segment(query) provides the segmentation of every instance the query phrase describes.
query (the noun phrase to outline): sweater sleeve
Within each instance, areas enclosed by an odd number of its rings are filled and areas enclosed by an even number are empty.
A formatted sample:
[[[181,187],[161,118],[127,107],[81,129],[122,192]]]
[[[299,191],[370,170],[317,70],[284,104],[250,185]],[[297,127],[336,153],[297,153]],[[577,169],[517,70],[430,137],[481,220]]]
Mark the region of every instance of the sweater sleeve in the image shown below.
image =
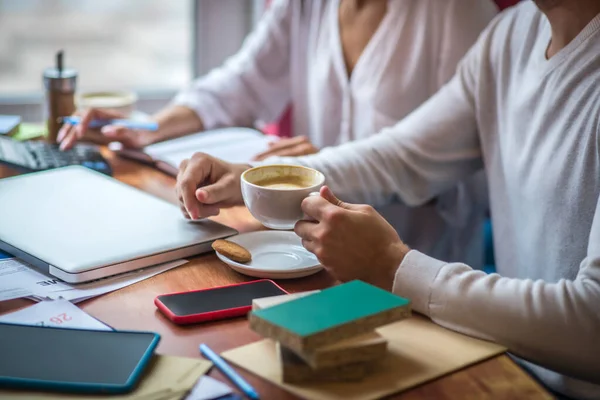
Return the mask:
[[[253,33],[249,35],[239,51],[221,66],[195,81],[176,96],[171,104],[185,106],[195,111],[202,120],[205,130],[226,126],[250,126],[257,120],[272,121],[279,117],[289,101],[290,40],[291,18],[294,6],[293,1],[287,0],[276,0],[268,9]]]
[[[563,279],[555,283],[538,280],[507,278],[474,270],[466,265],[458,263],[446,263],[429,257],[414,250],[406,256],[396,274],[393,291],[400,296],[411,298],[414,310],[428,316],[439,325],[473,336],[497,342],[509,348],[511,352],[531,362],[577,379],[600,383],[598,332],[600,332],[600,230],[600,202],[599,198],[591,228],[586,259],[581,261],[577,276],[573,280]]]
[[[481,151],[479,143],[472,90],[476,75],[470,65],[476,66],[478,62],[478,52],[471,51],[462,63],[461,70],[450,82],[415,111],[394,126],[384,129],[378,134],[365,139],[325,149],[314,155],[302,157],[271,157],[262,163],[267,164],[300,164],[319,170],[326,176],[326,182],[337,196],[347,202],[370,204],[377,207],[388,204],[398,198],[410,206],[420,205],[442,193],[482,168]]]
[[[443,18],[443,25],[441,41],[441,49],[437,75],[438,87],[442,86],[449,81],[452,76],[456,73],[457,66],[459,62],[476,41],[479,35],[498,13],[498,7],[490,0],[450,0],[446,2],[447,8]]]

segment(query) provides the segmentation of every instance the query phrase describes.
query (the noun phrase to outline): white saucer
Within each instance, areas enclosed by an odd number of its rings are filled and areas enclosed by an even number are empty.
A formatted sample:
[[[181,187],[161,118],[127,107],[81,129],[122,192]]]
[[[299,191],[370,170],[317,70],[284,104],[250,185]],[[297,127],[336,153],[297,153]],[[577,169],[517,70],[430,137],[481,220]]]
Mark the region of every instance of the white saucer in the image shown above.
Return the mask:
[[[227,239],[244,247],[252,254],[252,260],[245,264],[236,262],[216,252],[219,259],[229,265],[236,271],[249,276],[270,279],[289,279],[303,277],[319,272],[322,268],[317,258],[303,247],[300,238],[292,231],[258,231],[235,236]]]

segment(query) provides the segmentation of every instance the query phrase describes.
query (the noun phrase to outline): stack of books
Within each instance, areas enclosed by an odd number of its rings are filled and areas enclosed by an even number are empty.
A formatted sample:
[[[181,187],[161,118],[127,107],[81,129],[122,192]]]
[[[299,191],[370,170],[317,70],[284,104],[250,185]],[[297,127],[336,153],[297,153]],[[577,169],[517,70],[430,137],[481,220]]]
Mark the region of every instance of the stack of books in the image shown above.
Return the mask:
[[[276,341],[283,382],[290,383],[313,382],[351,381],[360,380],[368,376],[374,365],[384,359],[387,353],[387,340],[374,330],[377,328],[410,317],[410,301],[373,286],[360,281],[353,281],[323,291],[280,296],[262,299],[256,299],[253,303],[253,310],[249,315],[250,327],[259,334]]]

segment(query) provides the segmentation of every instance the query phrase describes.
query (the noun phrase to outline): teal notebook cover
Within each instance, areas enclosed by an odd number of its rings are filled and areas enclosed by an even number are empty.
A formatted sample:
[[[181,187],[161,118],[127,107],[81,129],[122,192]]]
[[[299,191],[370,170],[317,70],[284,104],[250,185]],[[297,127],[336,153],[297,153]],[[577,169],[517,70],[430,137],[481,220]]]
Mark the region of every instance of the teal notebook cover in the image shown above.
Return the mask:
[[[303,337],[307,336],[366,317],[392,309],[409,305],[410,301],[364,282],[356,280],[341,285],[326,289],[318,293],[305,297],[261,310],[253,311],[254,315]]]

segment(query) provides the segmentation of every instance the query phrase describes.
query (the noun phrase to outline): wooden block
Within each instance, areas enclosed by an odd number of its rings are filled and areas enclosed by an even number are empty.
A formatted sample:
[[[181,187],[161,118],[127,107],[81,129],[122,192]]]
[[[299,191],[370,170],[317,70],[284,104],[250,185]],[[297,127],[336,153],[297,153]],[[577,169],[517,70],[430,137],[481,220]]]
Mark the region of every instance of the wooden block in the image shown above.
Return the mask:
[[[318,368],[333,367],[341,365],[359,362],[364,362],[374,360],[384,356],[387,349],[387,340],[375,332],[372,332],[343,340],[335,344],[322,347],[310,352],[297,355],[313,368],[318,369]],[[313,294],[320,292],[319,290],[255,299],[253,301],[253,310],[265,309],[270,307]]]
[[[376,328],[406,318],[410,316],[410,301],[361,281],[353,281],[345,284],[326,289],[318,293],[264,309],[251,312],[249,318],[251,329],[264,336],[275,340],[298,353],[304,354],[324,346],[337,343],[342,340],[373,331]]]
[[[276,305],[307,296],[313,294],[320,292],[319,290],[313,290],[315,291],[310,291],[281,295],[255,299],[252,302],[252,310],[258,310],[267,308]]]
[[[320,369],[314,369],[306,363],[291,350],[277,343],[277,350],[282,369],[282,381],[288,383],[321,382],[352,381],[357,381],[362,379],[369,373],[369,364],[365,362],[348,364],[335,367],[328,367]]]
[[[372,361],[384,357],[387,351],[387,340],[376,332],[372,332],[348,339],[342,340],[335,344],[322,347],[309,352],[299,353],[298,356],[315,369],[338,366],[352,363]]]

